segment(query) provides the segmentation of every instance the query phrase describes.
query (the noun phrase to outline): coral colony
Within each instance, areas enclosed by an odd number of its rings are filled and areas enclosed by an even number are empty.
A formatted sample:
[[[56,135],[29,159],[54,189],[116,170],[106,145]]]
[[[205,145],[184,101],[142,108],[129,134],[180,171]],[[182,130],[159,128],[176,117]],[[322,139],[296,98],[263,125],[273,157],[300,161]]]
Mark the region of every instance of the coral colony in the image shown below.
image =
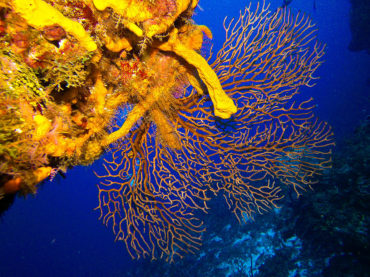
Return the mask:
[[[282,188],[288,184],[298,195],[313,184],[317,176],[330,165],[332,134],[330,127],[314,117],[312,100],[297,99],[301,86],[313,86],[315,72],[322,62],[325,47],[316,41],[314,26],[306,15],[292,15],[286,8],[270,12],[267,5],[248,6],[237,18],[225,21],[226,41],[215,55],[210,48],[205,58],[200,54],[205,37],[212,38],[212,32],[205,26],[195,25],[191,18],[198,0],[0,0],[0,174],[1,180],[0,195],[35,193],[40,182],[75,165],[89,165],[105,152],[111,153],[98,175],[101,181],[98,186],[100,220],[112,228],[117,240],[123,241],[132,257],[163,258],[170,261],[199,249],[204,228],[195,214],[207,211],[207,202],[219,194],[223,196],[231,212],[242,222],[275,206],[283,196]]]

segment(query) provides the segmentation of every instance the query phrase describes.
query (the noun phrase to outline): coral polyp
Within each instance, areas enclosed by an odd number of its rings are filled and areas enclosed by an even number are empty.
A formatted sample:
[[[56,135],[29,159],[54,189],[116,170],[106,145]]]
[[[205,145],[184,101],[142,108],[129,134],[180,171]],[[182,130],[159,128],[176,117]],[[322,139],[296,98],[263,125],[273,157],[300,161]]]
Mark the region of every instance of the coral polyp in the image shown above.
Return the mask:
[[[207,210],[207,203],[214,195],[223,195],[230,209],[240,221],[276,206],[282,197],[280,185],[284,184],[292,187],[298,195],[316,181],[315,177],[330,165],[330,149],[333,144],[330,126],[314,118],[312,100],[300,101],[295,100],[301,86],[311,86],[325,48],[315,40],[313,26],[308,18],[301,16],[293,17],[287,9],[269,13],[267,6],[258,6],[255,13],[248,6],[236,22],[225,23],[226,40],[222,49],[214,56],[202,57],[201,50],[205,36],[212,39],[212,32],[205,26],[196,26],[191,19],[197,0],[0,0],[0,198],[5,194],[22,194],[35,193],[41,181],[76,165],[88,165],[100,158],[104,152],[111,152],[113,158],[106,160],[98,189],[100,217],[106,225],[111,225],[118,241],[122,240],[133,258],[145,257],[173,259],[199,248],[204,228],[195,213]]]

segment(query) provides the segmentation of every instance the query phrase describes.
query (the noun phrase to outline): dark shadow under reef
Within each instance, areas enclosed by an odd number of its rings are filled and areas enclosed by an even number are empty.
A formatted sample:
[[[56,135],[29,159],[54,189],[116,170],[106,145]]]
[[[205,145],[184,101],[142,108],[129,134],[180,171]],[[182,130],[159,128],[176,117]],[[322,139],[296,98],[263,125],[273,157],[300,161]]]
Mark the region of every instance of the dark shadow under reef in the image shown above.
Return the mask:
[[[14,203],[16,194],[7,194],[1,199],[0,200],[0,219],[3,215],[4,217],[5,212],[10,208],[13,203]]]

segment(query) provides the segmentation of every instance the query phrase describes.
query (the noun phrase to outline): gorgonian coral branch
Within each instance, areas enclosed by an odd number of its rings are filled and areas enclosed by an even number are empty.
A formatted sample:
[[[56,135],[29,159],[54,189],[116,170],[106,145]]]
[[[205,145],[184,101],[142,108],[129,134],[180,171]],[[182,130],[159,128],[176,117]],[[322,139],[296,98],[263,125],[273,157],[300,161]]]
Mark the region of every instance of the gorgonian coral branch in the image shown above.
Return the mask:
[[[220,119],[214,116],[211,97],[206,93],[202,94],[196,91],[203,85],[201,81],[188,80],[193,84],[199,82],[193,90],[186,89],[179,97],[168,93],[166,99],[160,98],[131,130],[128,136],[119,141],[112,150],[112,159],[105,163],[106,174],[99,186],[99,209],[104,222],[112,225],[117,239],[124,241],[132,256],[166,257],[172,261],[174,256],[193,251],[199,247],[202,226],[194,215],[197,210],[206,211],[206,203],[212,195],[222,194],[232,212],[241,221],[277,206],[278,201],[283,197],[280,185],[288,185],[299,194],[315,182],[315,178],[330,165],[330,152],[333,144],[331,128],[314,118],[312,99],[302,101],[297,98],[300,86],[313,86],[314,75],[324,53],[324,47],[315,41],[314,27],[309,19],[303,15],[292,16],[289,10],[281,9],[271,13],[266,6],[258,7],[255,13],[248,6],[237,20],[225,21],[226,41],[211,64],[225,91],[237,105],[238,112],[229,119]],[[169,135],[175,142],[176,147],[169,147]],[[188,72],[194,69],[187,65]]]

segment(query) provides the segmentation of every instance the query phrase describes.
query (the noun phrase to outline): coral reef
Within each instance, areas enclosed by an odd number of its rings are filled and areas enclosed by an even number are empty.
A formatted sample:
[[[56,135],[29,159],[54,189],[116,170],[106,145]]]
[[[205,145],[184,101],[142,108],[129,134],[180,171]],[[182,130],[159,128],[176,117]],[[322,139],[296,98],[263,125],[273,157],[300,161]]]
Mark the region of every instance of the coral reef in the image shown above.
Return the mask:
[[[169,98],[172,88],[185,86],[185,74],[200,76],[199,81],[205,84],[215,104],[215,113],[225,119],[237,111],[234,103],[223,91],[216,76],[204,59],[196,51],[201,47],[203,31],[209,32],[205,27],[191,25],[190,17],[196,1],[125,1],[119,4],[114,1],[67,1],[15,0],[0,2],[1,48],[1,119],[0,171],[4,186],[1,193],[8,193],[7,186],[24,194],[36,191],[36,185],[42,180],[58,171],[65,172],[68,167],[81,164],[89,164],[96,160],[109,145],[127,134],[134,124],[153,107],[160,98]],[[116,110],[123,105],[135,106],[129,117],[118,131],[108,134]],[[153,111],[153,118],[164,121],[161,126],[166,124],[161,113]],[[167,139],[173,148],[175,142]]]
[[[238,110],[228,121],[213,116],[211,97],[205,93],[199,94],[204,89],[201,84],[192,84],[195,89],[184,91],[183,97],[176,97],[159,105],[156,112],[160,115],[166,115],[166,122],[159,121],[153,111],[132,129],[131,135],[117,142],[112,148],[112,159],[106,159],[105,173],[98,174],[103,180],[98,186],[100,203],[98,209],[105,224],[112,225],[117,240],[123,240],[132,257],[150,256],[154,258],[163,257],[173,260],[174,256],[181,256],[198,248],[203,227],[194,215],[198,211],[207,211],[207,201],[215,195],[223,195],[229,208],[241,222],[276,206],[282,197],[281,184],[291,186],[298,195],[313,183],[317,175],[330,164],[329,154],[332,144],[330,127],[313,118],[311,99],[298,103],[294,99],[302,85],[312,86],[313,75],[321,61],[323,46],[313,41],[314,37],[310,20],[302,16],[293,17],[284,9],[272,14],[266,7],[259,7],[255,13],[248,6],[236,21],[225,22],[226,42],[211,64],[219,79],[224,90],[236,103]]]
[[[367,276],[370,269],[370,257],[369,252],[370,240],[368,235],[370,224],[370,175],[369,161],[370,153],[370,117],[359,124],[353,134],[337,143],[344,143],[344,147],[337,147],[333,159],[333,167],[320,177],[319,183],[314,185],[314,191],[309,191],[298,199],[294,197],[286,197],[281,208],[258,217],[254,223],[241,225],[227,213],[221,199],[217,199],[209,204],[213,212],[201,217],[208,231],[204,233],[202,249],[195,255],[190,255],[174,264],[169,264],[163,261],[150,262],[145,260],[137,262],[134,268],[124,275],[131,276],[277,276]]]
[[[105,225],[111,225],[117,240],[122,240],[133,258],[147,257],[173,260],[199,248],[204,227],[196,214],[207,211],[209,200],[218,195],[225,198],[228,207],[240,222],[277,206],[286,185],[292,187],[298,196],[313,184],[322,171],[330,166],[330,155],[333,144],[330,126],[314,117],[312,99],[301,100],[297,98],[301,86],[313,86],[315,70],[320,66],[325,47],[315,40],[315,29],[309,18],[301,15],[294,16],[285,8],[271,13],[265,5],[257,6],[255,12],[248,6],[237,20],[225,21],[226,40],[221,50],[214,56],[211,48],[207,59],[200,54],[205,35],[212,38],[212,32],[205,26],[195,25],[191,19],[197,0],[83,0],[0,0],[0,101],[1,105],[0,124],[0,195],[35,193],[41,181],[73,166],[90,164],[108,150],[113,156],[104,163],[105,171],[96,174],[100,177],[98,210]]]

